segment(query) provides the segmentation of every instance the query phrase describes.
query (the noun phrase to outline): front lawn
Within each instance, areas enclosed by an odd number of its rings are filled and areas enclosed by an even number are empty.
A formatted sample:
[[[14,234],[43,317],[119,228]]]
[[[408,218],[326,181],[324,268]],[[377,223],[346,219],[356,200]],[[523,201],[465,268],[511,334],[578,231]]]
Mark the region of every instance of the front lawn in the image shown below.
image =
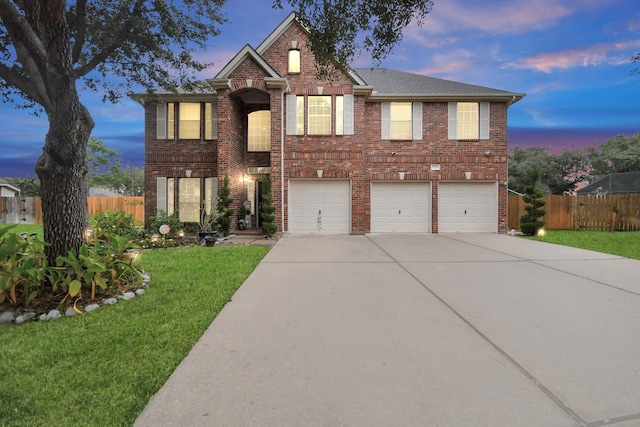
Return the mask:
[[[551,243],[580,248],[636,259],[640,259],[640,232],[618,232],[584,231],[550,230],[552,231],[546,231],[544,236],[528,237],[531,239]]]
[[[25,232],[29,234],[36,233],[42,240],[43,236],[43,229],[42,225],[30,224],[14,224],[0,223],[0,229],[5,227],[14,226],[11,230],[11,232],[19,234]]]
[[[198,247],[145,251],[141,256],[141,265],[151,276],[151,283],[145,294],[134,299],[79,316],[48,321],[30,322],[20,326],[0,324],[0,340],[2,347],[0,354],[0,426],[52,425],[81,425],[86,426],[131,425],[152,396],[164,383],[233,294],[268,252],[268,248],[260,246],[221,246],[217,247]]]

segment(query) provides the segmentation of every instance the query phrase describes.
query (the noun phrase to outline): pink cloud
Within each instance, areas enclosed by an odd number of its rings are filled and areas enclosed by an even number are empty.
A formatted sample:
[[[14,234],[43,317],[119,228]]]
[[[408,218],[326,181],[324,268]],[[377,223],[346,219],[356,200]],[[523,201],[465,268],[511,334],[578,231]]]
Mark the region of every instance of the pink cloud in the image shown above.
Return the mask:
[[[429,75],[448,76],[445,78],[456,78],[458,74],[468,74],[470,64],[473,62],[475,56],[472,52],[462,49],[457,49],[449,52],[436,54],[431,56],[431,65],[422,68],[418,70],[411,71],[423,75]]]
[[[594,66],[603,64],[618,65],[625,63],[629,64],[629,59],[636,49],[640,49],[640,40],[635,40],[631,41],[610,43],[601,43],[582,49],[573,49],[557,52],[545,53],[531,57],[507,63],[506,67],[517,69],[528,69],[546,73],[550,73],[557,69],[561,69],[565,70],[570,68]]]

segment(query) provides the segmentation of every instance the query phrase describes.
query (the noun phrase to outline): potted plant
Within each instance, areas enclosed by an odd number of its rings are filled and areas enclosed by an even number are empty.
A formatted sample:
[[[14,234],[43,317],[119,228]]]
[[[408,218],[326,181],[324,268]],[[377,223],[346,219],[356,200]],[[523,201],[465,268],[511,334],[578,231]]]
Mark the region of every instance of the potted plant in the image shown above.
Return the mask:
[[[217,222],[221,215],[217,209],[212,208],[210,213],[206,213],[206,209],[202,205],[199,226],[199,239],[204,245],[209,246],[214,246],[216,242],[218,231],[219,224]]]

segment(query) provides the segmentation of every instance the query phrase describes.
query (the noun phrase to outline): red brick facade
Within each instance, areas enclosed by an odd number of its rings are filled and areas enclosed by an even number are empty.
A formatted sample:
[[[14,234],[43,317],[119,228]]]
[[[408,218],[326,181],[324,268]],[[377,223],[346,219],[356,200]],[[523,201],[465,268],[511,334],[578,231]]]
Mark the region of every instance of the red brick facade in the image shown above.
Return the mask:
[[[156,214],[156,182],[158,177],[184,178],[187,169],[196,178],[217,177],[221,187],[225,174],[229,176],[234,208],[238,209],[246,198],[246,180],[259,180],[262,175],[248,175],[248,167],[270,167],[273,199],[276,207],[276,222],[279,231],[289,231],[288,217],[289,179],[348,179],[351,187],[351,215],[350,232],[355,233],[369,233],[371,220],[371,183],[379,181],[398,181],[400,172],[404,172],[404,181],[431,182],[431,232],[438,233],[438,183],[443,182],[466,182],[464,172],[471,172],[470,181],[497,183],[497,232],[506,230],[507,206],[507,109],[510,102],[506,97],[486,99],[478,98],[476,102],[490,102],[489,138],[470,141],[453,140],[448,137],[448,103],[457,99],[430,99],[423,94],[412,101],[422,101],[422,140],[381,140],[381,100],[376,99],[375,92],[354,89],[361,86],[350,74],[330,82],[317,80],[313,55],[305,46],[306,33],[294,19],[284,23],[276,38],[257,51],[263,62],[254,55],[246,55],[235,63],[232,69],[212,81],[217,94],[197,97],[197,101],[217,103],[218,123],[217,140],[157,140],[156,135],[156,102],[145,102],[145,172],[146,218]],[[307,95],[354,95],[354,135],[335,135],[335,120],[331,135],[287,135],[285,131],[286,111],[284,103],[286,94]],[[269,109],[271,113],[271,153],[256,153],[247,151],[247,114],[258,109]],[[301,52],[301,73],[288,74],[288,53],[294,41]],[[172,97],[174,102],[191,102],[192,97]],[[177,178],[174,205],[178,206],[179,199]],[[318,178],[316,170],[323,170],[323,178]],[[473,101],[467,96],[459,101]],[[200,182],[204,193],[204,178]],[[265,62],[272,70],[265,70]]]

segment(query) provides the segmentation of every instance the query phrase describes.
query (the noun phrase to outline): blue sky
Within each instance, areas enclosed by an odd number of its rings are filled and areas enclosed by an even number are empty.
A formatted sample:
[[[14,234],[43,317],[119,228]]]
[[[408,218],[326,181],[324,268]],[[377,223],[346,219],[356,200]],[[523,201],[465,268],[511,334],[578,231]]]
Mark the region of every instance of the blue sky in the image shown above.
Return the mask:
[[[412,24],[405,30],[403,40],[379,66],[527,94],[526,98],[509,108],[509,147],[548,146],[553,149],[594,146],[618,134],[629,135],[640,132],[640,74],[630,74],[639,65],[631,64],[630,58],[640,51],[640,2],[627,0],[498,0],[479,2],[472,0],[436,0],[433,10],[421,27]],[[228,0],[225,10],[228,20],[219,36],[211,40],[210,48],[200,54],[203,60],[216,63],[202,77],[214,76],[246,43],[256,48],[288,14],[290,10],[273,10],[269,0]],[[117,105],[100,103],[101,94],[82,92],[82,100],[91,112],[96,124],[93,135],[121,153],[126,164],[143,167],[144,134],[143,108],[126,97]],[[41,152],[48,126],[46,117],[36,117],[7,105],[0,105],[0,176],[32,176],[34,163]],[[353,67],[367,67],[373,65],[367,56],[362,56],[353,63]]]

